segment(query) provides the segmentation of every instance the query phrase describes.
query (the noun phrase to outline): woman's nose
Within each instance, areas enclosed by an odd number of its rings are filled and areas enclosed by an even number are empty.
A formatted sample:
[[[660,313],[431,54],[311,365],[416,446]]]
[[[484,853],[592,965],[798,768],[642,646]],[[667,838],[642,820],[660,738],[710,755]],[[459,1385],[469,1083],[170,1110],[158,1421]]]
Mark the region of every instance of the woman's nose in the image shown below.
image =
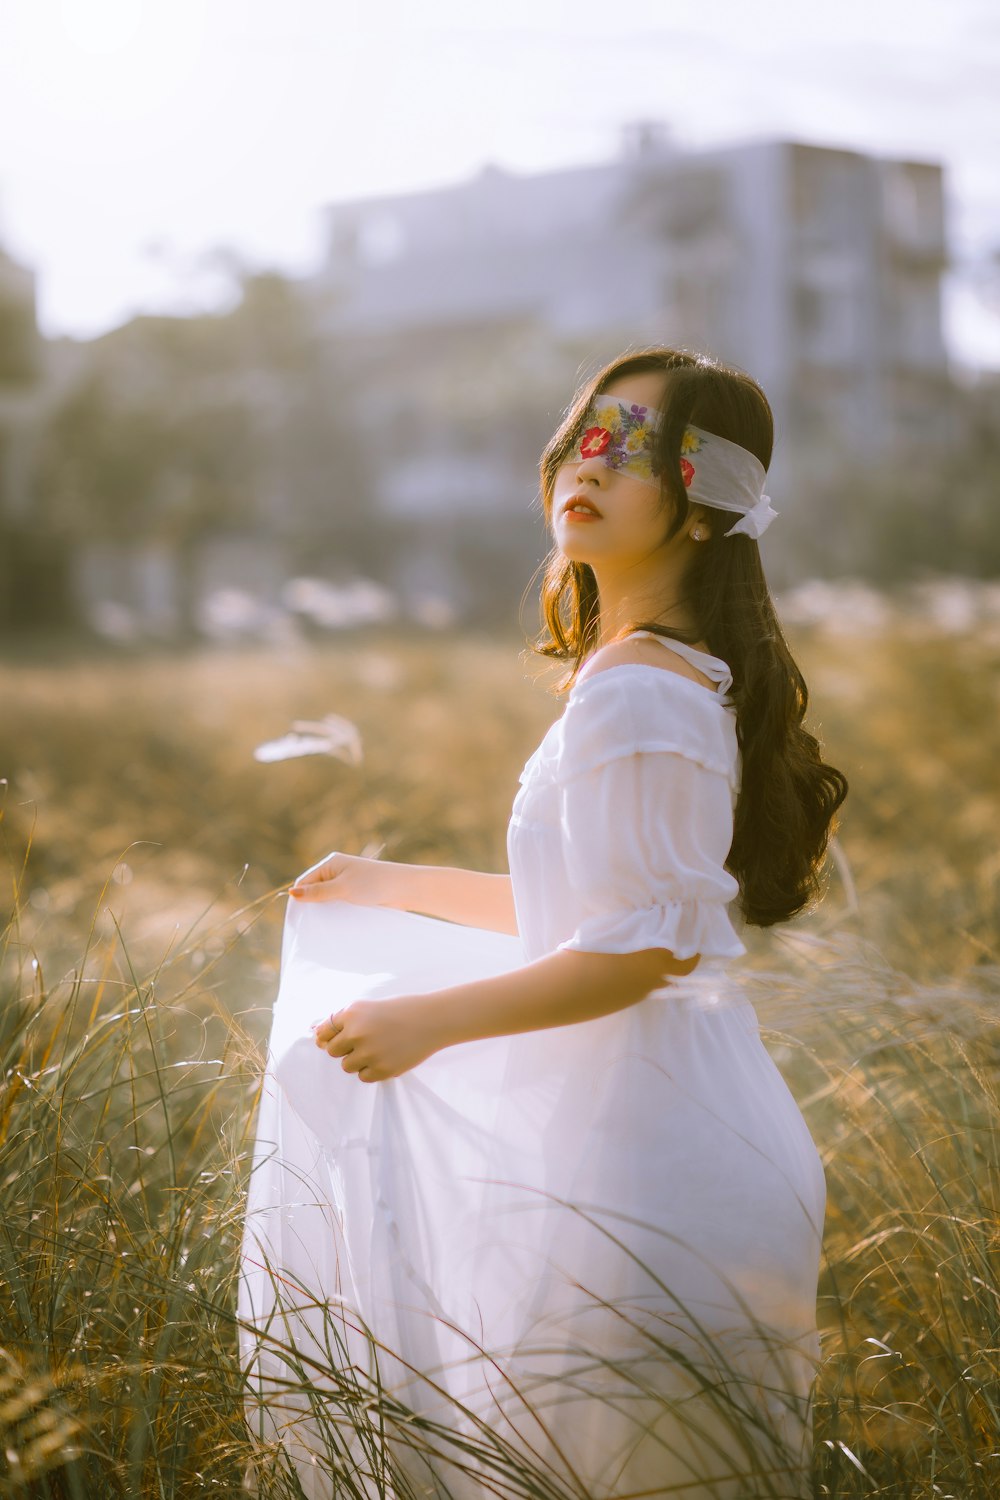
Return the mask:
[[[576,471],[578,480],[588,480],[592,479],[599,482],[608,472],[609,466],[601,456],[588,456],[578,462]]]

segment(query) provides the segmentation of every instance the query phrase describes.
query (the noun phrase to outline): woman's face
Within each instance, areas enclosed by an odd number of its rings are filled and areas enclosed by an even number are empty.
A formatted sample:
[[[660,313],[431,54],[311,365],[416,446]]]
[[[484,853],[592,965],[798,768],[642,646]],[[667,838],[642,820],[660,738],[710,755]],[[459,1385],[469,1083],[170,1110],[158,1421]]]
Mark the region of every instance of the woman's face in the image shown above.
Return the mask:
[[[646,557],[662,544],[671,518],[662,512],[659,488],[628,472],[611,467],[600,457],[581,458],[577,452],[577,457],[560,465],[555,476],[552,499],[551,524],[556,546],[572,561],[620,565]],[[626,375],[612,381],[603,394],[658,410],[665,384],[662,371]],[[599,515],[573,513],[566,508],[574,497],[582,497],[598,510]]]

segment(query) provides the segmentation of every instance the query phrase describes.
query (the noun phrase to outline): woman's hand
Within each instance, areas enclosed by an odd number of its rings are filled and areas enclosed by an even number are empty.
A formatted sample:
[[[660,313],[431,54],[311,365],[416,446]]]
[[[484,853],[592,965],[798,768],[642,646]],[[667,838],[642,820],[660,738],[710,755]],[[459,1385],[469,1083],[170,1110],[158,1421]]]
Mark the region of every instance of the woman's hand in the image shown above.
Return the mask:
[[[297,878],[289,887],[289,894],[300,901],[342,900],[365,906],[394,906],[399,892],[399,873],[402,867],[392,862],[334,852],[325,857]]]
[[[342,1059],[341,1066],[345,1072],[354,1073],[365,1083],[387,1080],[399,1076],[423,1061],[438,1049],[420,994],[376,1001],[364,1000],[356,1001],[319,1023],[313,1023],[316,1043],[333,1057]]]

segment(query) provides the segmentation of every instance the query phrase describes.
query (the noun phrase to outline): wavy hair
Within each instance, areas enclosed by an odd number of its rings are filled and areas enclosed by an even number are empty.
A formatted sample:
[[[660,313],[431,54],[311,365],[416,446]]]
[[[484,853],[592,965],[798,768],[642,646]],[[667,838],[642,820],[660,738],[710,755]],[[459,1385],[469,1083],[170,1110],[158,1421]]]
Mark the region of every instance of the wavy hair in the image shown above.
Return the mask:
[[[765,578],[757,540],[745,534],[723,535],[742,513],[720,509],[709,540],[700,545],[685,578],[682,599],[697,627],[693,636],[654,620],[629,622],[623,633],[640,628],[693,645],[701,640],[731,668],[742,781],[734,814],[734,835],[725,866],[739,883],[738,903],[747,924],[765,927],[784,921],[820,899],[822,862],[849,787],[843,772],[822,760],[820,742],[802,726],[809,699],[807,686],[785,640]],[[655,431],[654,472],[659,472],[661,513],[673,516],[666,536],[675,536],[690,516],[691,502],[680,472],[680,443],[688,422],[749,449],[767,470],[773,450],[773,414],[763,390],[746,372],[696,352],[654,345],[623,355],[604,366],[579,389],[540,459],[542,505],[550,535],[555,474],[565,460],[592,398],[613,381],[632,374],[663,372],[662,420]],[[569,691],[586,656],[599,644],[599,590],[590,565],[568,559],[555,545],[544,562],[540,602],[544,628],[530,646],[536,654],[573,663],[553,690],[558,697]]]

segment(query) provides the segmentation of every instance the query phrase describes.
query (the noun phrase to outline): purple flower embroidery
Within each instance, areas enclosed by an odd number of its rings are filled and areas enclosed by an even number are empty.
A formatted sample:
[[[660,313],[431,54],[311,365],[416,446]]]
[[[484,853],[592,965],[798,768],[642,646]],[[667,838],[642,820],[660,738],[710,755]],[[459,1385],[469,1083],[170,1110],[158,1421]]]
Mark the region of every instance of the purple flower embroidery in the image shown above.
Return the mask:
[[[594,398],[584,418],[582,436],[575,438],[574,447],[581,457],[601,456],[611,468],[635,473],[641,477],[655,476],[658,471],[653,461],[653,445],[648,406],[628,403],[617,398],[600,395]]]

